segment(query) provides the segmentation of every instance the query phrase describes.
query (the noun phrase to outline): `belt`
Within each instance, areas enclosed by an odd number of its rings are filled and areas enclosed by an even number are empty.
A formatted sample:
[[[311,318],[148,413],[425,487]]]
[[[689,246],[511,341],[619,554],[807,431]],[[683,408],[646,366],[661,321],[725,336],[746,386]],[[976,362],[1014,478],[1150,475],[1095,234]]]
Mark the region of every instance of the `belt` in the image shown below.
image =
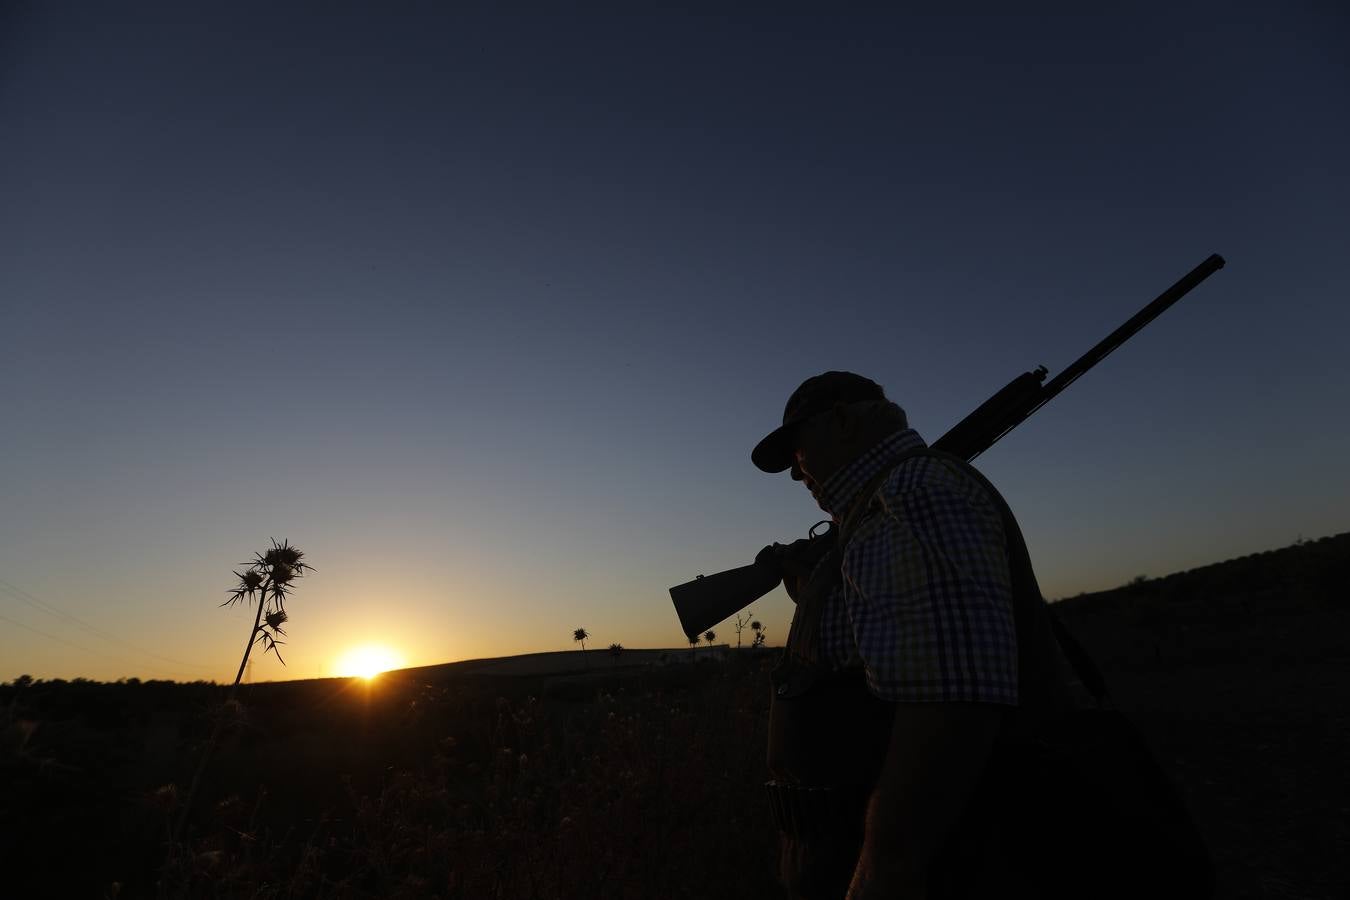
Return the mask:
[[[856,836],[862,833],[870,789],[859,787],[807,786],[774,781],[765,784],[771,815],[780,832],[797,839],[810,841],[828,837]]]

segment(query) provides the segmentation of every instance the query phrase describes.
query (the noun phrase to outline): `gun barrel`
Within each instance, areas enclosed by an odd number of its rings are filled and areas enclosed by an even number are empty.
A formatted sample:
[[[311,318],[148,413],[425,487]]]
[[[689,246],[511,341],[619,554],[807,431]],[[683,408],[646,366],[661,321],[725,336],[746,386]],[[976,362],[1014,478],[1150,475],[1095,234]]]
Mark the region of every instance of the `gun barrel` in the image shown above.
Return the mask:
[[[1211,255],[1176,282],[1123,324],[1085,353],[1058,375],[1039,389],[1039,393],[1026,410],[1009,421],[997,423],[997,427],[984,445],[966,458],[971,459],[990,447],[1070,384],[1224,265],[1226,261],[1218,254]]]
[[[1219,254],[1211,254],[1208,258],[1194,268],[1044,386],[1043,404],[1065,388],[1083,373],[1094,366],[1115,349],[1224,265],[1226,261]]]
[[[1035,371],[1024,373],[1016,378],[933,443],[931,447],[970,460],[991,445],[991,436],[1005,432],[1028,415],[1030,411],[1040,404],[1043,393],[1042,382],[1048,372],[1044,367],[1038,367]]]

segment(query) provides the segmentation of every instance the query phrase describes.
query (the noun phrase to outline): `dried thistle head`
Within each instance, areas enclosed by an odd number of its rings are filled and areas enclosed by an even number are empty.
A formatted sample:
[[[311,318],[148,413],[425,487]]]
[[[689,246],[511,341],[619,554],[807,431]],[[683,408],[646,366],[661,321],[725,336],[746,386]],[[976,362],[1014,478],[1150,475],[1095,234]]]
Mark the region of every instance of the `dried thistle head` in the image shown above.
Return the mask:
[[[266,625],[279,633],[284,634],[280,626],[284,624],[288,619],[287,613],[283,610],[276,610],[266,614],[265,619]]]
[[[272,547],[263,554],[258,555],[258,563],[270,570],[284,569],[292,571],[294,577],[298,577],[311,567],[303,562],[304,552],[292,546],[285,539],[279,544],[272,538]]]
[[[233,572],[239,580],[238,585],[227,593],[231,595],[221,606],[232,605],[243,600],[246,596],[250,596],[261,587],[264,582],[264,575],[255,569],[250,568],[242,572]]]

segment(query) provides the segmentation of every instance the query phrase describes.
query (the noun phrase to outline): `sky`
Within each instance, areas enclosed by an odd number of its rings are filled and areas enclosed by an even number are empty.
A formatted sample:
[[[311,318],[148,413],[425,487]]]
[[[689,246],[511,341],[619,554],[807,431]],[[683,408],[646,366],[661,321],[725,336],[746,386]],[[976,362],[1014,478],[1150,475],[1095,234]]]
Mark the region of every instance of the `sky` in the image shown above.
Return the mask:
[[[684,646],[667,588],[696,576],[748,563],[763,544],[800,538],[822,516],[801,485],[756,471],[748,456],[804,377],[839,368],[876,379],[930,442],[1019,373],[1044,364],[1053,376],[1213,251],[1228,265],[977,460],[1018,514],[1046,597],[1055,599],[1349,530],[1350,327],[1350,18],[1334,3],[1058,5],[965,4],[950,14],[741,4],[635,12],[634,5],[134,3],[5,4],[0,36],[0,677],[232,679],[253,617],[220,606],[239,566],[276,537],[299,546],[316,569],[295,586],[285,665],[257,658],[254,680],[328,675],[352,647],[382,645],[408,665],[569,648],[579,626],[595,648]],[[785,639],[793,605],[780,588],[751,607],[775,645]]]

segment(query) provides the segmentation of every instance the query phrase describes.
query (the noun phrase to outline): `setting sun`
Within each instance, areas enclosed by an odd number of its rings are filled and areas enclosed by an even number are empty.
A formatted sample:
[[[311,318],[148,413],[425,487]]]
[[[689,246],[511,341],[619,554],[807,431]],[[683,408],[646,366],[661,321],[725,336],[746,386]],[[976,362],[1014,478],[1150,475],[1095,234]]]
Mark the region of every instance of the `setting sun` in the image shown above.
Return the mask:
[[[365,645],[348,650],[334,665],[334,671],[337,676],[372,678],[387,670],[397,668],[404,664],[403,658],[396,652],[384,646],[372,645]]]

